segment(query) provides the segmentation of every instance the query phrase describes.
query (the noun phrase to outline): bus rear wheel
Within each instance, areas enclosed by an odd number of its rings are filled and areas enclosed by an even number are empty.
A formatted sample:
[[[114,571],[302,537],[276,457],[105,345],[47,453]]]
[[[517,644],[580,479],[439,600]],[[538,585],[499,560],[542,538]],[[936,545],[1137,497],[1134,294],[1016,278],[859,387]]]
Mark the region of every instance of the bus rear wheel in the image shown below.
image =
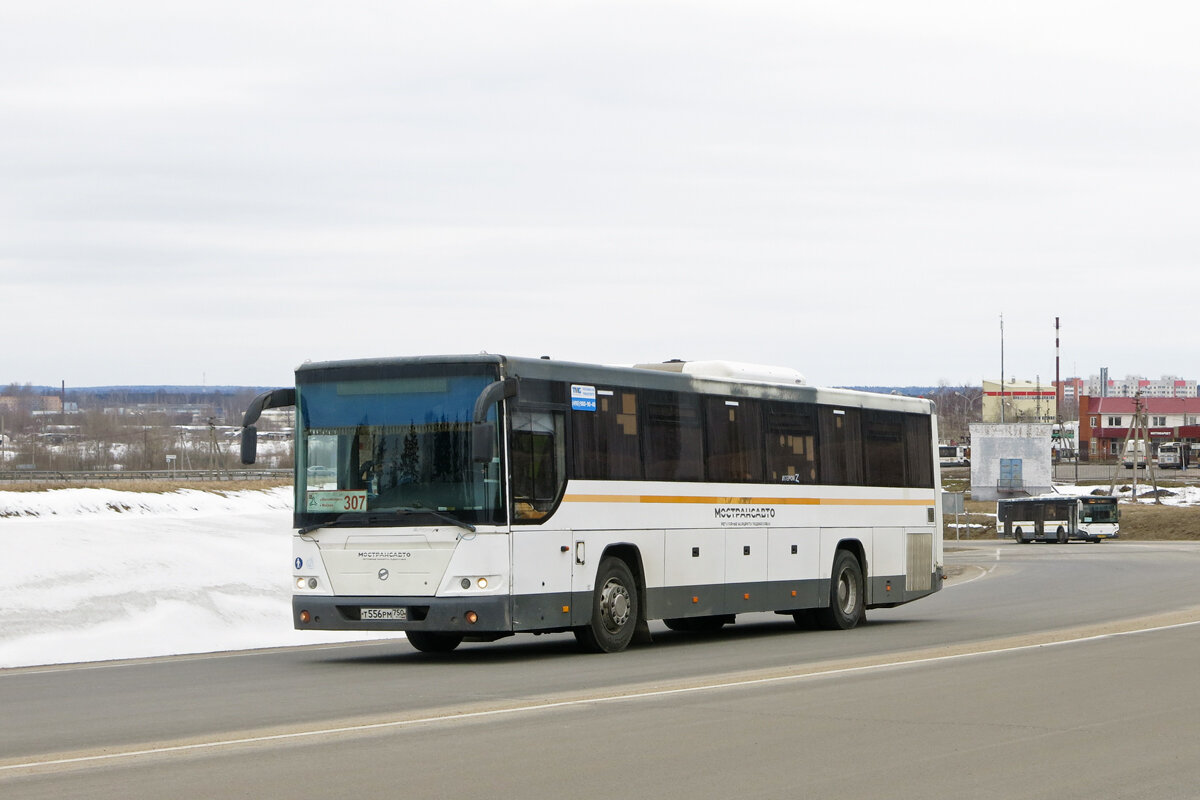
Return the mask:
[[[849,550],[839,550],[834,559],[830,591],[830,606],[818,610],[817,619],[822,627],[833,630],[837,629],[846,630],[855,627],[865,616],[865,602],[864,581],[862,569],[857,558]]]
[[[601,561],[597,575],[590,623],[574,630],[577,641],[587,650],[593,652],[618,652],[625,649],[632,640],[639,619],[640,609],[636,582],[627,564],[619,558],[607,557]]]
[[[459,634],[422,631],[408,631],[405,635],[411,645],[418,651],[428,653],[444,653],[452,651],[463,641],[463,635]]]

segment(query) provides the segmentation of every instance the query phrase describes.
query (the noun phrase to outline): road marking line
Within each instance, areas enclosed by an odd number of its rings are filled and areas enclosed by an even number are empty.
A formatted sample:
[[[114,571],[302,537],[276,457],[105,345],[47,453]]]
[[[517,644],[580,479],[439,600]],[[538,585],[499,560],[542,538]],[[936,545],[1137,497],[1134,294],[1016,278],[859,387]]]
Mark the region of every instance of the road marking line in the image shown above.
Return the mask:
[[[804,680],[931,664],[979,656],[1004,654],[1047,647],[1091,642],[1137,634],[1159,632],[1200,625],[1200,619],[1185,622],[1019,645],[913,658],[906,660],[733,680],[689,686],[574,699],[470,712],[457,712],[425,717],[230,739],[224,739],[120,752],[15,763],[0,766],[0,774],[22,770],[45,770],[49,768],[74,765],[87,765],[153,756],[327,736],[402,728],[431,723],[452,722],[613,702],[623,702]]]

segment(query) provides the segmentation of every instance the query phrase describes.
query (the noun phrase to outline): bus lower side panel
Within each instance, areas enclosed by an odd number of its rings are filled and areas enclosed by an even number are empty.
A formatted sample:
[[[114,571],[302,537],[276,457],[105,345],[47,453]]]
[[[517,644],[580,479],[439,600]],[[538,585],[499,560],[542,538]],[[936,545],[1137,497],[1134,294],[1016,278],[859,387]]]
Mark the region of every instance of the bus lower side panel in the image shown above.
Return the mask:
[[[592,592],[575,592],[468,598],[340,596],[293,596],[293,618],[296,629],[386,631],[418,630],[478,634],[561,629],[586,624],[591,614]],[[725,584],[647,588],[645,595],[645,616],[649,619],[679,618],[776,611],[787,612],[829,605],[829,579]],[[929,589],[907,589],[905,575],[871,577],[867,589],[867,608],[896,606],[940,590],[943,579],[940,571],[930,576]],[[405,608],[406,620],[364,620],[359,617],[361,608]],[[468,623],[466,617],[468,610],[476,613],[477,623]],[[301,622],[301,612],[308,612],[310,622]]]

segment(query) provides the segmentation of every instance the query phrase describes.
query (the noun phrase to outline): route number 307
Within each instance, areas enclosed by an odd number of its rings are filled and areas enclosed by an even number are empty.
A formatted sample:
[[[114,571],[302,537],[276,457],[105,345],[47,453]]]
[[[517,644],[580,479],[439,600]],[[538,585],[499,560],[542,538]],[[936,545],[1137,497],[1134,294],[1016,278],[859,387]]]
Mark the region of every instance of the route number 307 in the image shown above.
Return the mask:
[[[342,498],[342,511],[361,511],[366,510],[367,504],[367,498],[365,493],[360,494],[355,493],[351,494],[345,494]]]

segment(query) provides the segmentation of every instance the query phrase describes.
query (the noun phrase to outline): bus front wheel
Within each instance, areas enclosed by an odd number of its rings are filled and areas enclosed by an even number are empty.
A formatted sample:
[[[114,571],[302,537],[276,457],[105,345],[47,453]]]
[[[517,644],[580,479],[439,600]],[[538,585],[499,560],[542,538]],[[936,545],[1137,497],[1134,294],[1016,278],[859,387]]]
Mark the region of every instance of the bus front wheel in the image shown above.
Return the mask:
[[[594,652],[618,652],[625,649],[632,640],[639,619],[640,609],[636,582],[628,565],[620,558],[608,557],[601,562],[597,575],[590,623],[574,630],[575,637],[585,649]]]
[[[830,590],[830,606],[818,610],[818,621],[825,629],[839,629],[844,630],[853,628],[863,619],[865,611],[865,602],[864,581],[862,569],[857,558],[849,550],[839,550],[834,560]]]

